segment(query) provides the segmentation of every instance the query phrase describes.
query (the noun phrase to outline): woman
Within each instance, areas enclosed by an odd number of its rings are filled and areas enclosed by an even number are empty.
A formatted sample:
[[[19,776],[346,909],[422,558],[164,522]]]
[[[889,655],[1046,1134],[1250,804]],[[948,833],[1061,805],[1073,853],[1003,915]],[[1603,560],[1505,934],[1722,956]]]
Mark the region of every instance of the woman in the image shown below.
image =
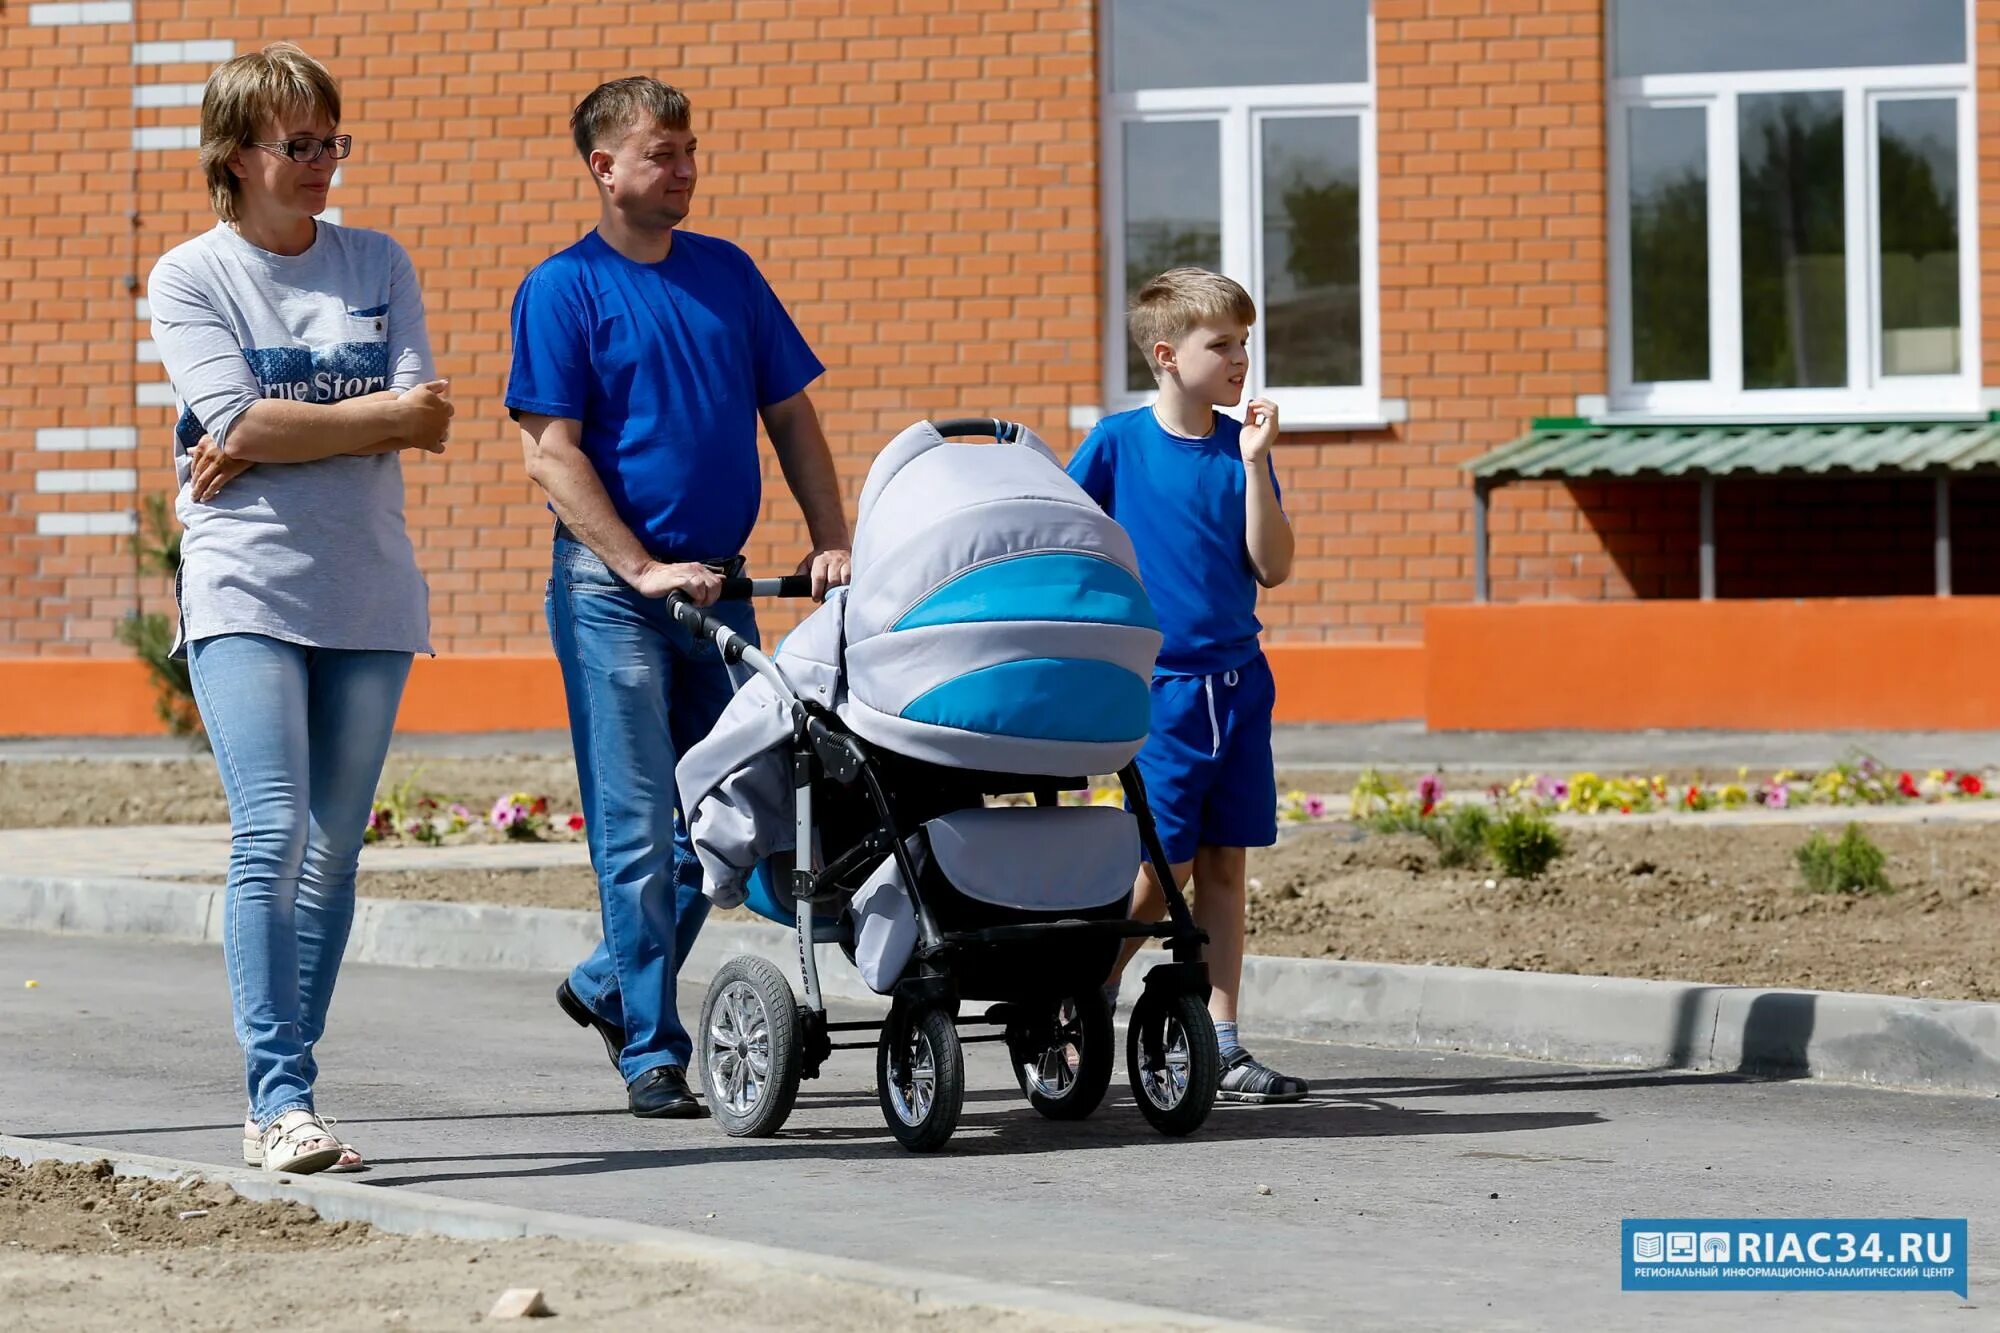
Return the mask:
[[[163,255],[149,279],[152,333],[181,405],[175,448],[183,542],[179,589],[182,640],[232,816],[224,954],[250,1098],[244,1157],[274,1172],[361,1168],[361,1155],[337,1140],[314,1109],[315,1056],[351,921],[359,850],[413,654],[428,651],[428,593],[403,522],[402,450],[442,451],[452,410],[445,382],[435,380],[416,275],[403,249],[385,235],[318,222],[337,163],[353,146],[338,130],[341,96],[329,72],[292,44],[277,44],[219,66],[203,91],[200,158],[219,225]]]

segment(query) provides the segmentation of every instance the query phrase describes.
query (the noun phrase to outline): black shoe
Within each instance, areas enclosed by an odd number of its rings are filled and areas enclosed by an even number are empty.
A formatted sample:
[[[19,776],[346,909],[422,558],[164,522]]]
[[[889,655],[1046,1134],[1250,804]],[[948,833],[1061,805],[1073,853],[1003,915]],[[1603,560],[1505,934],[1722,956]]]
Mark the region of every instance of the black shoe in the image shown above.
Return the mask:
[[[701,1105],[689,1090],[682,1069],[674,1066],[659,1066],[645,1073],[628,1085],[629,1103],[632,1115],[643,1118],[699,1118],[705,1114]]]
[[[556,992],[557,1003],[564,1013],[580,1026],[591,1027],[600,1035],[614,1069],[619,1068],[620,1056],[625,1043],[625,1034],[623,1028],[600,1017],[582,1003],[565,978],[559,985]]]

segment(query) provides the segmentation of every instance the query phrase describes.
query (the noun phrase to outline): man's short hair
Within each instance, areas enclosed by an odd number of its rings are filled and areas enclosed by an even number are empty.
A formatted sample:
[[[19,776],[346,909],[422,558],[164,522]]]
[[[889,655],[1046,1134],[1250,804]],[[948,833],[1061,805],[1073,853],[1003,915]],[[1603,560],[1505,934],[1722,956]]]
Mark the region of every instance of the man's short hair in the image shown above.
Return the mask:
[[[1232,279],[1201,268],[1183,267],[1167,270],[1144,284],[1132,299],[1127,314],[1129,334],[1156,375],[1160,372],[1153,356],[1153,347],[1159,342],[1176,343],[1206,321],[1228,319],[1250,327],[1256,320],[1256,305],[1246,290]]]
[[[241,183],[227,165],[235,153],[252,146],[265,119],[276,121],[294,113],[321,113],[337,128],[341,118],[340,89],[327,69],[294,44],[280,41],[258,51],[237,56],[215,69],[205,85],[201,106],[199,154],[212,205],[220,219],[232,222],[238,219]]]
[[[656,124],[672,130],[687,130],[690,122],[690,101],[683,92],[649,76],[634,76],[607,82],[594,89],[573,111],[570,122],[574,144],[587,163],[592,150],[616,145],[636,126]]]

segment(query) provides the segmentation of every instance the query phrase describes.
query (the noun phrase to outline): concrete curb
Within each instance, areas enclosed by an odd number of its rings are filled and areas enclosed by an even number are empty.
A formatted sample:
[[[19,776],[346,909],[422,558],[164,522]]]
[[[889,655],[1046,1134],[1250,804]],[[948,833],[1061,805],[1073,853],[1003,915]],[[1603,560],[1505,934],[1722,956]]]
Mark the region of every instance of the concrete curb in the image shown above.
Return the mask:
[[[1260,1031],[1306,1039],[1409,1049],[1436,1049],[1584,1064],[1796,1077],[1948,1093],[2000,1095],[2000,1004],[1463,968],[1253,957],[1246,960],[1242,1003]],[[596,945],[599,918],[580,911],[362,899],[346,957],[350,961],[408,966],[562,972]],[[0,875],[0,929],[220,943],[221,890],[149,881]],[[715,919],[704,930],[682,973],[697,984],[736,954],[758,954],[794,975],[793,933],[772,925]],[[877,1000],[836,951],[822,949],[822,989],[832,999]]]
[[[541,1237],[641,1248],[660,1259],[738,1270],[755,1266],[788,1277],[812,1278],[885,1292],[922,1309],[948,1308],[1013,1311],[1028,1316],[1055,1316],[1145,1328],[1248,1330],[1261,1327],[1146,1306],[1013,1284],[728,1240],[675,1229],[485,1203],[308,1176],[295,1176],[0,1135],[0,1154],[29,1165],[40,1160],[76,1162],[110,1161],[118,1175],[171,1179],[192,1176],[224,1183],[252,1201],[279,1200],[302,1203],[328,1221],[358,1221],[392,1233],[483,1240]]]

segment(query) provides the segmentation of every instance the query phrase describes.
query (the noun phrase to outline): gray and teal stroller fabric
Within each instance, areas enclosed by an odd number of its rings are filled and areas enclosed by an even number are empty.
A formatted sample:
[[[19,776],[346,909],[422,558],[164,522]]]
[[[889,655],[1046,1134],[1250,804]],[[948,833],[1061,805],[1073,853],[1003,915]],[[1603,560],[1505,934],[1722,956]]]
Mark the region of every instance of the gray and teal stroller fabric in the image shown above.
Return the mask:
[[[899,434],[877,458],[864,485],[856,523],[851,587],[833,594],[782,643],[772,657],[798,696],[834,715],[868,745],[907,759],[966,771],[1018,775],[1084,776],[1118,771],[1134,758],[1147,736],[1151,671],[1161,639],[1128,536],[1064,472],[1050,448],[1027,431],[1006,442],[954,443],[924,421]],[[743,903],[754,868],[794,847],[788,747],[791,703],[760,676],[743,684],[710,737],[684,755],[676,774],[709,898],[720,907]]]

